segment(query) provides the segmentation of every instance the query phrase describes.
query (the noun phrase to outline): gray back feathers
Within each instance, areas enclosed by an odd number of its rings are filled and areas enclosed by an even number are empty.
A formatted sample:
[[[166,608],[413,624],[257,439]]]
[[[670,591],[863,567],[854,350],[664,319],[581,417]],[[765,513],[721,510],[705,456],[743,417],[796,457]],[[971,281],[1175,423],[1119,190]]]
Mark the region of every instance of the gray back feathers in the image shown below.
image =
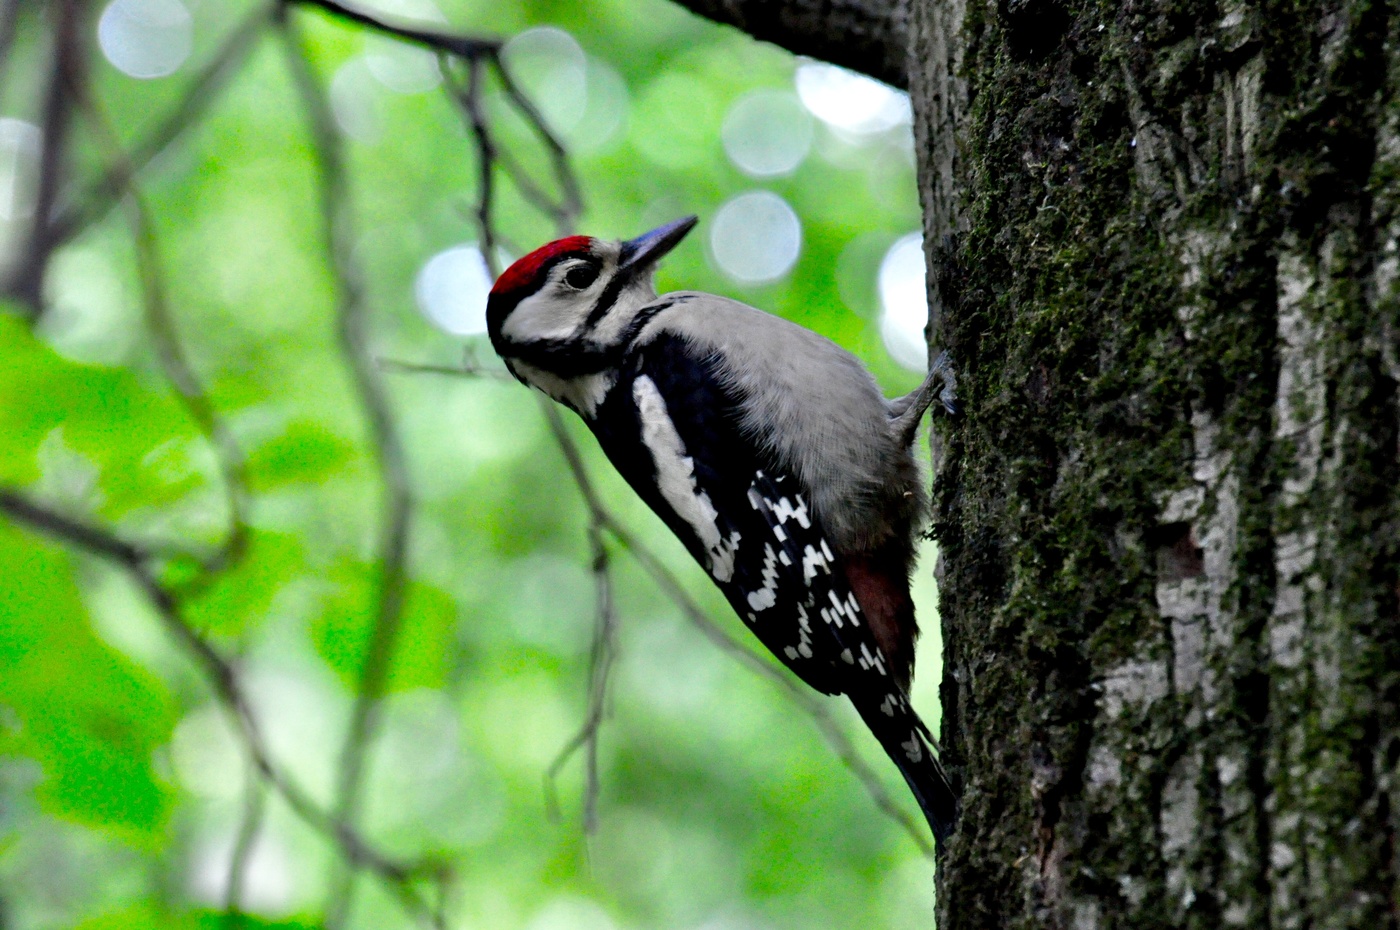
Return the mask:
[[[699,347],[717,349],[721,377],[746,400],[742,408],[743,425],[753,440],[767,446],[811,492],[812,502],[838,549],[859,553],[892,543],[912,547],[911,535],[926,508],[922,479],[902,431],[892,425],[890,407],[873,378],[853,355],[831,341],[796,324],[730,299],[699,292],[674,292],[661,299],[687,298],[662,311],[642,332],[639,341],[644,343],[662,331],[681,335]]]

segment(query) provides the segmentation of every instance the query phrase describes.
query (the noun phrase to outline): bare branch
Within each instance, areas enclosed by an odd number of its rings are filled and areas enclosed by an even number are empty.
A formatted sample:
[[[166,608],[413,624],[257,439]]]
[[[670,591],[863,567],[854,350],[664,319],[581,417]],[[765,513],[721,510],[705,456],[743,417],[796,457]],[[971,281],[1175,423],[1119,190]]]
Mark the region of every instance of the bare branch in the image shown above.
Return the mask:
[[[245,787],[244,808],[232,851],[226,880],[225,901],[225,913],[228,918],[241,917],[241,902],[247,866],[256,843],[264,818],[264,804],[263,785],[256,766],[250,760]]]
[[[109,211],[124,189],[123,178],[133,178],[180,137],[189,127],[196,125],[245,62],[270,17],[269,8],[263,7],[254,10],[234,29],[211,59],[186,88],[183,96],[171,112],[139,142],[134,145],[121,163],[115,161],[54,217],[48,229],[53,248],[70,241]]]
[[[321,10],[336,18],[441,52],[467,59],[493,54],[501,45],[499,40],[449,33],[402,24],[396,24],[336,0],[281,0],[284,6],[297,5]]]
[[[351,191],[345,177],[340,141],[324,90],[311,70],[294,23],[286,19],[281,28],[289,70],[306,109],[319,170],[324,233],[339,294],[337,311],[339,340],[368,422],[383,489],[376,546],[380,568],[374,621],[366,648],[350,722],[342,750],[336,806],[336,818],[349,828],[357,819],[366,753],[376,731],[378,701],[383,695],[401,626],[406,590],[406,559],[411,516],[411,496],[404,452],[387,396],[369,351],[369,325],[359,267],[353,248]],[[332,899],[327,924],[331,929],[343,925],[353,904],[354,871],[346,869]]]
[[[581,747],[585,752],[585,788],[584,821],[586,833],[594,833],[597,827],[597,800],[599,789],[597,766],[597,749],[601,726],[606,714],[611,673],[616,655],[617,621],[613,599],[609,556],[603,538],[608,516],[598,500],[588,475],[581,466],[573,475],[590,513],[589,537],[595,583],[596,601],[594,633],[590,656],[590,679],[588,709],[583,725],[561,750],[547,771],[546,777],[547,795],[552,807],[557,809],[555,783],[564,765]],[[577,452],[552,401],[536,392],[541,409],[566,456],[577,458]]]
[[[475,212],[480,241],[480,248],[493,278],[501,271],[497,266],[497,243],[492,213],[494,197],[494,171],[497,155],[497,149],[481,104],[482,84],[485,71],[482,59],[472,59],[468,64],[468,76],[465,88],[454,80],[450,85],[467,122],[477,150],[478,174],[478,189]]]
[[[399,373],[432,374],[456,377],[470,375],[510,382],[515,379],[504,369],[488,369],[469,364],[461,366],[438,365],[410,362],[379,357],[376,361],[381,370]]]
[[[554,174],[563,194],[563,199],[553,213],[556,221],[556,230],[561,236],[570,232],[582,210],[582,199],[577,180],[562,142],[555,136],[539,111],[524,93],[497,54],[492,60],[506,96],[534,129],[550,154]]]
[[[50,221],[62,187],[67,166],[67,143],[72,113],[71,88],[82,86],[86,79],[81,0],[57,0],[51,8],[55,18],[53,59],[46,92],[42,130],[42,150],[35,206],[27,242],[6,290],[17,300],[26,306],[32,320],[41,315],[43,302],[43,282],[55,243],[50,233]]]
[[[456,102],[477,148],[478,182],[475,216],[483,254],[493,277],[501,273],[496,256],[500,238],[494,223],[494,173],[497,165],[505,172],[525,200],[551,219],[560,236],[570,231],[582,208],[578,184],[562,144],[549,128],[539,112],[516,84],[496,52],[470,61],[465,82],[448,68],[448,88]],[[552,172],[561,192],[557,200],[531,178],[517,160],[497,143],[482,98],[488,69],[497,75],[508,103],[517,110],[545,146],[550,156]]]
[[[552,816],[558,816],[557,781],[564,766],[581,748],[585,754],[584,828],[587,833],[595,833],[598,825],[597,800],[599,793],[598,759],[597,750],[601,727],[606,715],[611,675],[616,653],[617,620],[613,598],[610,559],[603,541],[601,527],[595,523],[589,529],[596,602],[594,633],[590,654],[590,677],[588,707],[583,724],[575,734],[561,749],[547,770],[545,779],[547,803]]]
[[[139,194],[132,187],[127,201],[135,236],[140,274],[143,284],[143,302],[146,325],[151,334],[163,372],[176,389],[187,411],[214,450],[224,488],[228,511],[228,529],[223,542],[215,553],[203,562],[207,574],[218,572],[237,563],[245,552],[248,538],[247,516],[249,497],[242,451],[227,423],[217,412],[186,358],[166,297],[157,245],[149,218]]]
[[[770,42],[797,54],[823,60],[872,76],[900,89],[908,87],[908,0],[675,0],[683,7],[714,21],[736,27],[759,40]]]

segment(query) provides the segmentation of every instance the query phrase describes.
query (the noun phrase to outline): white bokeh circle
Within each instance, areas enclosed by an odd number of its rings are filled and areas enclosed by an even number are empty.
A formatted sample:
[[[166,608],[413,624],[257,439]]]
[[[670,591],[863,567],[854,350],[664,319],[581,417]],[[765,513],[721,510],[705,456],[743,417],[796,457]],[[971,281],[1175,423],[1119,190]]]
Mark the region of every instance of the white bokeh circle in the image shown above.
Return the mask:
[[[475,244],[453,246],[432,256],[419,271],[414,284],[415,299],[420,310],[431,323],[449,334],[460,336],[478,335],[486,332],[485,307],[493,283],[482,252]]]
[[[716,213],[710,227],[710,252],[716,267],[738,283],[755,284],[776,281],[792,269],[800,253],[802,241],[801,222],[792,207],[779,195],[764,189],[740,194],[723,204]]]
[[[190,55],[193,43],[193,18],[182,0],[111,0],[104,9],[98,21],[97,36],[100,49],[111,64],[128,76],[140,79],[154,79],[174,74]]]
[[[725,151],[731,162],[743,172],[753,177],[774,177],[790,174],[801,164],[811,149],[813,134],[812,118],[794,93],[771,90],[757,90],[743,96],[730,107],[722,125],[721,136]]]
[[[902,366],[921,373],[927,369],[927,346],[924,333],[928,315],[926,283],[926,268],[921,233],[915,232],[902,237],[891,246],[881,262],[878,281],[881,305],[880,328],[883,341],[890,355]]]
[[[862,135],[881,132],[913,121],[908,95],[874,79],[833,65],[808,61],[798,66],[795,76],[795,86],[801,102],[815,116],[835,129]]]

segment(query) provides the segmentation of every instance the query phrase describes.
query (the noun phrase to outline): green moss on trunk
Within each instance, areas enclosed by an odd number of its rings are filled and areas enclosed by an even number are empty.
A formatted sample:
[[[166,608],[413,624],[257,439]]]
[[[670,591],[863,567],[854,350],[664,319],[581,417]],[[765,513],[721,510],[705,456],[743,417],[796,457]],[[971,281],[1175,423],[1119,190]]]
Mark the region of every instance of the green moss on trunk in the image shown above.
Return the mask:
[[[960,49],[963,76],[953,122],[959,143],[952,165],[923,144],[929,230],[957,228],[957,238],[930,251],[939,321],[934,339],[954,354],[964,414],[942,430],[934,528],[942,547],[944,755],[964,778],[963,819],[940,871],[940,926],[965,927],[1395,926],[1400,912],[1394,837],[1400,759],[1400,449],[1397,448],[1397,237],[1400,236],[1396,16],[1378,4],[1219,5],[1193,1],[1117,5],[1005,0],[969,10],[945,54],[932,0],[916,3],[913,84],[921,140],[946,130],[947,95],[933,94]]]

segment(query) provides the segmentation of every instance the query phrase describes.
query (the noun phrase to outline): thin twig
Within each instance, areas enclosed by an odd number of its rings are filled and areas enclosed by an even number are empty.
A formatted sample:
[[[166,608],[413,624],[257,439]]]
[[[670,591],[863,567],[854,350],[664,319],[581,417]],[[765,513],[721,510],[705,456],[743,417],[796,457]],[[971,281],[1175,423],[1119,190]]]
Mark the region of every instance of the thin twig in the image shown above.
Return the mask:
[[[213,553],[200,559],[204,572],[195,584],[207,584],[217,573],[236,564],[244,555],[248,538],[247,514],[249,499],[244,456],[235,436],[208,396],[186,356],[167,297],[158,242],[144,199],[135,182],[134,168],[125,155],[109,123],[81,87],[72,90],[108,152],[117,189],[122,193],[135,244],[145,325],[155,345],[157,360],[166,379],[173,385],[185,409],[214,452],[224,490],[229,524],[224,540]]]
[[[596,603],[594,631],[590,660],[588,709],[579,730],[564,744],[546,771],[544,785],[546,807],[551,816],[558,817],[557,780],[565,764],[582,748],[585,757],[584,832],[595,833],[598,824],[597,801],[599,793],[598,756],[599,733],[606,714],[611,672],[615,656],[616,621],[609,557],[596,516],[591,516],[589,530]],[[448,87],[459,107],[477,149],[478,180],[475,216],[482,253],[492,278],[499,276],[499,240],[494,224],[494,170],[499,162],[525,197],[552,218],[562,233],[572,223],[571,199],[555,205],[541,187],[534,184],[496,144],[482,101],[486,69],[483,59],[471,59],[465,86],[448,68]],[[528,101],[515,90],[516,101],[526,117],[559,153],[563,151]],[[469,355],[464,361],[464,369],[497,375],[497,370],[481,369]],[[566,180],[566,199],[572,189],[572,172],[565,159],[561,171]],[[541,396],[542,408],[547,418],[558,418],[552,404]],[[496,55],[491,60],[505,81],[509,80]]]
[[[247,868],[263,823],[265,806],[262,782],[257,769],[250,760],[246,779],[243,811],[231,853],[225,888],[225,916],[233,921],[242,916],[242,898]]]
[[[244,64],[270,17],[269,7],[261,7],[254,10],[233,30],[210,60],[185,89],[182,97],[170,113],[155,127],[130,148],[123,163],[113,162],[52,219],[48,235],[55,247],[70,241],[107,213],[121,195],[124,177],[134,177],[200,120]]]
[[[591,549],[596,601],[594,632],[590,653],[588,709],[583,723],[576,733],[561,749],[546,772],[546,797],[551,813],[557,815],[557,779],[565,764],[582,748],[585,754],[584,826],[587,833],[595,833],[597,828],[597,801],[599,793],[598,760],[598,743],[601,727],[606,715],[612,669],[615,661],[617,620],[613,595],[610,558],[603,537],[605,524],[591,507],[588,534]],[[551,401],[537,394],[551,427],[564,428]],[[592,488],[579,484],[586,496],[592,496]]]
[[[505,149],[497,152],[497,162],[523,199],[552,220],[556,229],[562,234],[571,228],[577,217],[577,208],[566,201],[556,202],[543,187],[535,182],[521,163]]]
[[[589,535],[593,556],[593,572],[595,577],[596,607],[594,633],[590,652],[588,708],[582,725],[560,750],[546,771],[545,780],[546,801],[551,817],[559,817],[557,780],[567,762],[582,748],[585,758],[584,828],[586,833],[595,833],[598,825],[597,802],[600,786],[598,771],[598,738],[606,715],[612,669],[616,655],[616,636],[617,622],[613,598],[609,558],[599,527],[590,527]]]
[[[469,60],[465,82],[448,67],[446,71],[448,90],[456,102],[477,148],[478,185],[474,213],[483,252],[493,277],[501,273],[495,259],[501,240],[494,221],[494,174],[497,167],[504,171],[524,199],[551,219],[559,236],[569,233],[581,210],[581,199],[577,181],[562,144],[545,123],[542,115],[514,82],[497,53]],[[546,146],[561,194],[557,201],[530,177],[518,160],[496,141],[484,103],[485,80],[491,71],[497,75],[507,99]]]
[[[449,86],[463,114],[477,150],[478,182],[475,216],[480,240],[480,249],[487,264],[489,272],[494,279],[501,272],[497,260],[497,242],[493,219],[494,187],[494,171],[497,158],[497,148],[481,102],[482,88],[485,71],[482,59],[472,59],[468,64],[467,86],[463,87],[455,80],[449,79]]]
[[[393,23],[350,5],[332,0],[281,0],[284,6],[298,6],[319,9],[338,19],[375,30],[437,51],[468,59],[492,54],[501,47],[501,42],[495,39],[458,34]]]
[[[567,152],[562,142],[552,131],[537,108],[523,92],[498,55],[493,57],[492,61],[506,95],[534,129],[550,154],[555,175],[563,193],[563,197],[557,219],[558,230],[562,235],[570,230],[582,211],[582,199],[577,179],[569,162]]]
[[[324,89],[310,69],[296,25],[290,20],[282,21],[282,39],[289,70],[307,112],[318,168],[324,233],[338,292],[338,337],[367,419],[384,494],[381,504],[376,547],[380,569],[374,621],[366,647],[348,730],[342,748],[335,808],[337,819],[349,828],[357,821],[366,754],[377,729],[377,711],[391,668],[403,614],[407,580],[406,563],[411,514],[411,495],[403,447],[387,396],[369,351],[369,325],[359,267],[353,248],[351,192],[345,178],[340,141]],[[355,871],[345,869],[331,899],[326,926],[334,930],[345,922],[353,905]]]
[[[514,379],[505,369],[491,369],[468,364],[455,366],[421,363],[384,358],[377,358],[376,362],[381,370],[398,373],[433,374],[455,377],[471,375],[513,383]]]
[[[67,139],[71,127],[72,103],[71,88],[82,85],[86,79],[82,22],[82,3],[78,0],[59,0],[51,7],[55,21],[53,36],[53,58],[45,98],[42,132],[42,149],[35,205],[26,243],[7,289],[11,296],[24,305],[31,319],[36,319],[42,314],[44,278],[55,244],[50,232],[50,222],[61,191],[68,162]]]

